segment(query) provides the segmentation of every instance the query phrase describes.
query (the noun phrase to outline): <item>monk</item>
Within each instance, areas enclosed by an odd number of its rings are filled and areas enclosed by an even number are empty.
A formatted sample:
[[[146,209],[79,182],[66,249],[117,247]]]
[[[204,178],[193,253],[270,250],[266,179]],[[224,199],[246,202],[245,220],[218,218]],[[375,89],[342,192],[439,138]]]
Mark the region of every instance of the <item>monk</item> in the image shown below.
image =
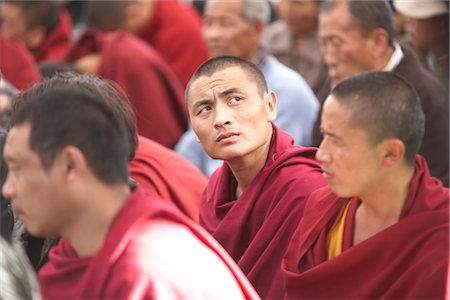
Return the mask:
[[[96,74],[101,77],[117,82],[130,98],[133,109],[137,117],[137,124],[139,134],[155,141],[171,149],[187,128],[187,116],[183,96],[183,88],[175,74],[156,51],[151,47],[132,35],[124,32],[116,32],[104,33],[94,30],[88,29],[80,37],[70,50],[66,58],[67,62],[74,63],[77,68],[84,73]]]
[[[36,62],[62,62],[69,48],[69,44],[72,34],[72,23],[71,18],[67,10],[60,7],[62,5],[55,1],[24,1],[4,0],[1,5],[2,27],[2,34],[8,37],[15,38],[23,42],[33,55]]]
[[[247,60],[230,56],[219,56],[204,63],[194,74],[185,92],[188,109],[192,127],[207,154],[213,158],[224,160],[224,164],[212,175],[201,200],[200,209],[200,222],[222,245],[231,255],[239,265],[262,298],[281,298],[284,294],[280,265],[288,243],[302,215],[305,202],[310,193],[325,184],[319,164],[314,158],[316,150],[293,145],[293,138],[272,123],[276,116],[277,97],[273,91],[268,91],[265,79],[258,67]]]
[[[221,247],[198,225],[183,215],[171,205],[128,183],[128,161],[130,153],[129,136],[120,117],[93,93],[74,87],[60,87],[45,92],[39,96],[32,96],[13,116],[4,151],[5,160],[9,168],[8,176],[2,189],[3,195],[11,201],[13,211],[25,224],[30,233],[37,236],[62,235],[59,244],[51,250],[48,263],[39,272],[40,289],[44,299],[152,299],[197,298],[259,299],[257,295],[242,273]]]
[[[124,30],[137,36],[154,48],[167,62],[177,75],[184,88],[194,72],[208,57],[207,45],[202,36],[202,20],[195,8],[181,0],[104,0],[102,1],[87,1],[87,24],[92,27],[107,31],[116,30]]]
[[[283,260],[283,270],[287,289],[286,298],[349,299],[443,299],[445,295],[449,256],[449,189],[442,186],[441,180],[431,176],[425,159],[417,154],[424,134],[425,118],[418,95],[410,84],[396,73],[379,71],[358,74],[343,81],[334,88],[325,102],[321,122],[321,131],[324,137],[317,154],[328,186],[313,193],[309,199],[302,219]]]

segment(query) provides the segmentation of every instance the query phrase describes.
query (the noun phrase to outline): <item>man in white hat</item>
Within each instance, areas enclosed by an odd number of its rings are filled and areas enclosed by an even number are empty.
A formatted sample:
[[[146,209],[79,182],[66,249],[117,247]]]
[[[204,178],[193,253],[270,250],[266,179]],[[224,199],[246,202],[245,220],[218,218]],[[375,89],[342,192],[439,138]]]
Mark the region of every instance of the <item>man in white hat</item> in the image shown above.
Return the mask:
[[[406,29],[410,35],[411,41],[415,47],[425,52],[427,60],[428,67],[441,82],[448,91],[449,87],[449,5],[448,1],[440,0],[431,0],[427,1],[419,0],[394,0],[394,5],[396,10],[407,18]]]

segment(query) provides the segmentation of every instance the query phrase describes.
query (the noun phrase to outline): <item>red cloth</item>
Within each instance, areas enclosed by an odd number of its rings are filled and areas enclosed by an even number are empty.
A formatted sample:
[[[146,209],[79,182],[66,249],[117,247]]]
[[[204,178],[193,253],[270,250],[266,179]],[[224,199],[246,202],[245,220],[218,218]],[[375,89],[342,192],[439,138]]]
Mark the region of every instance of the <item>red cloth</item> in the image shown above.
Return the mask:
[[[20,90],[25,90],[35,83],[39,82],[41,80],[41,76],[36,66],[32,56],[21,42],[4,37],[0,35],[0,71],[2,76],[16,88]]]
[[[161,291],[175,293],[178,299],[190,299],[197,291],[187,281],[186,274],[191,275],[198,289],[211,290],[198,281],[198,276],[210,276],[215,278],[219,277],[226,281],[234,283],[229,288],[233,288],[248,299],[258,299],[256,293],[240,270],[219,244],[196,223],[184,216],[171,205],[160,199],[149,195],[146,191],[137,187],[111,225],[102,247],[93,258],[79,258],[67,241],[63,239],[49,252],[49,261],[39,272],[40,288],[44,299],[167,299]],[[206,250],[214,262],[212,272],[217,271],[217,265],[223,267],[223,273],[211,275],[205,272],[199,274],[196,269],[187,269],[173,253],[173,248],[180,256],[185,251],[190,252],[189,248],[185,250],[186,243]],[[177,231],[165,232],[164,223],[175,226]],[[202,256],[193,256],[193,264],[202,264]],[[161,248],[157,246],[165,246],[168,240],[178,247]],[[159,265],[161,259],[166,260],[167,267]],[[150,240],[156,232],[160,239]],[[162,227],[150,228],[155,223]],[[171,258],[176,264],[169,266]],[[183,237],[177,241],[177,236]],[[185,292],[191,290],[192,294]],[[155,252],[160,257],[155,257]],[[190,266],[189,261],[185,266]]]
[[[426,162],[421,156],[417,156],[415,174],[410,185],[410,191],[401,213],[399,222],[358,244],[352,247],[350,243],[344,241],[349,232],[353,233],[353,226],[345,229],[343,252],[332,260],[327,260],[326,236],[345,200],[334,195],[327,187],[316,192],[311,196],[305,209],[305,215],[292,239],[282,265],[287,287],[287,298],[291,299],[308,298],[328,299],[332,298],[353,299],[379,299],[383,298],[400,299],[419,299],[444,298],[449,256],[449,190],[443,187],[439,180],[430,176]],[[349,208],[350,219],[354,220],[355,209]]]
[[[320,165],[315,159],[316,149],[293,146],[293,139],[275,126],[275,132],[267,162],[260,172],[236,201],[233,197],[237,182],[226,163],[213,174],[203,195],[200,206],[200,222],[222,245],[231,255],[239,265],[262,298],[282,298],[284,294],[284,286],[280,269],[281,261],[290,239],[296,228],[298,223],[302,216],[305,202],[311,192],[326,184],[320,170]]]
[[[172,148],[187,128],[187,116],[185,108],[183,89],[176,76],[170,68],[152,48],[130,34],[123,32],[102,33],[92,30],[87,30],[68,53],[67,61],[72,62],[88,54],[100,52],[101,56],[101,64],[96,73],[101,77],[115,81],[122,87],[129,97],[137,117],[138,133],[167,147]]]
[[[172,150],[146,138],[139,136],[139,144],[134,158],[129,165],[129,170],[130,176],[138,182],[142,187],[166,200],[175,204],[181,211],[198,223],[199,204],[202,193],[207,183],[207,179],[204,174],[195,167],[195,166]]]
[[[157,0],[155,6],[155,12],[151,17],[147,26],[140,36],[144,40],[155,48],[166,60],[179,77],[185,87],[194,72],[204,61],[208,59],[208,52],[205,40],[202,35],[202,21],[197,11],[190,5],[181,3],[177,0]]]
[[[34,56],[37,63],[38,62],[51,62],[49,61],[63,62],[66,55],[69,49],[69,44],[72,32],[72,24],[70,15],[66,9],[62,9],[59,15],[59,19],[58,23],[54,29],[48,34],[43,43]]]

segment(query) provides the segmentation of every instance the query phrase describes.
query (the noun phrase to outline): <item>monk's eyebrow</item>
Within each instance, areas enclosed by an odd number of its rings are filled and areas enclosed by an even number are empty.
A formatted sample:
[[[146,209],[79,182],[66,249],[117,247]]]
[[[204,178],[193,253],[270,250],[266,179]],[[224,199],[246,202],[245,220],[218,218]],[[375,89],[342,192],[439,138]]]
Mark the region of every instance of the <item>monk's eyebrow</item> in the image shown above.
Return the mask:
[[[206,105],[210,105],[212,102],[211,100],[207,99],[201,99],[203,100],[199,100],[194,103],[193,108],[195,109],[202,106]]]
[[[232,88],[228,89],[219,93],[219,97],[225,97],[231,94],[238,93],[242,93],[242,91],[238,88]]]

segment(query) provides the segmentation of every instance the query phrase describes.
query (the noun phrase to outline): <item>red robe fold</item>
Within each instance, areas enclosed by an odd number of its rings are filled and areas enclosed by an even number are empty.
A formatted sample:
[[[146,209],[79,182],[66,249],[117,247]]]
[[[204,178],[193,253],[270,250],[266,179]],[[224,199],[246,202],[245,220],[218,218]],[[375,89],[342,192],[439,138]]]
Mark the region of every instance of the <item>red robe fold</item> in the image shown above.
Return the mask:
[[[349,243],[349,233],[353,235],[353,226],[345,229],[344,235],[343,252],[331,260],[327,260],[326,236],[345,200],[336,196],[326,187],[312,194],[305,209],[305,215],[292,239],[282,265],[287,288],[287,299],[328,299],[332,298],[349,299],[379,299],[383,298],[398,299],[407,299],[420,298],[425,299],[444,298],[445,294],[449,255],[449,190],[443,187],[439,180],[430,176],[424,157],[417,156],[415,174],[410,185],[410,191],[401,213],[399,222],[354,246]],[[346,219],[346,227],[353,222],[356,209],[349,208],[350,217]]]
[[[207,179],[204,174],[193,165],[175,152],[157,143],[143,137],[139,136],[139,144],[134,159],[130,162],[129,167],[130,176],[138,182],[142,187],[166,200],[175,204],[181,211],[198,223],[199,205],[201,195],[207,183]]]
[[[36,66],[32,55],[21,42],[4,37],[0,35],[0,76],[2,76],[16,88],[20,90],[25,90],[41,80],[41,76]]]
[[[63,239],[49,252],[49,261],[39,272],[40,287],[43,299],[162,299],[217,298],[222,295],[224,299],[232,297],[237,298],[258,299],[257,295],[245,277],[233,261],[214,239],[209,235],[196,223],[184,216],[171,205],[160,199],[149,195],[142,189],[138,187],[113,221],[101,248],[95,256],[88,258],[79,258],[67,241]],[[191,261],[184,261],[184,252],[189,253]],[[201,252],[192,254],[191,247]],[[223,290],[219,291],[212,288],[222,289],[219,284],[223,284]],[[211,275],[206,271],[210,266]],[[208,265],[202,261],[209,259]],[[199,265],[197,270],[192,265]]]
[[[202,35],[202,21],[197,11],[190,5],[178,1],[170,0],[157,0],[155,6],[155,12],[151,17],[148,24],[140,36],[144,40],[155,48],[166,60],[181,80],[182,83],[185,87],[195,70],[208,58],[208,52],[207,47]]]
[[[59,19],[58,23],[55,27],[47,36],[44,41],[44,42],[38,50],[34,55],[36,62],[51,62],[49,61],[63,62],[66,55],[69,49],[69,45],[72,33],[72,24],[70,15],[66,9],[62,9],[59,15]]]
[[[140,135],[151,139],[167,147],[172,148],[187,128],[187,116],[185,108],[183,89],[175,74],[154,49],[130,34],[123,32],[102,33],[92,30],[87,30],[69,52],[66,60],[72,62],[88,54],[100,52],[101,56],[101,64],[96,73],[101,77],[115,81],[122,87],[129,97],[137,118],[138,131]]]
[[[222,165],[211,177],[200,204],[200,223],[216,238],[235,260],[247,276],[262,298],[282,298],[284,294],[284,286],[280,267],[282,258],[284,254],[291,236],[294,232],[303,214],[305,202],[311,192],[326,184],[321,173],[320,165],[315,159],[316,149],[293,146],[293,139],[275,126],[275,131],[267,161],[264,167],[238,199],[233,198],[237,183],[227,164]]]

